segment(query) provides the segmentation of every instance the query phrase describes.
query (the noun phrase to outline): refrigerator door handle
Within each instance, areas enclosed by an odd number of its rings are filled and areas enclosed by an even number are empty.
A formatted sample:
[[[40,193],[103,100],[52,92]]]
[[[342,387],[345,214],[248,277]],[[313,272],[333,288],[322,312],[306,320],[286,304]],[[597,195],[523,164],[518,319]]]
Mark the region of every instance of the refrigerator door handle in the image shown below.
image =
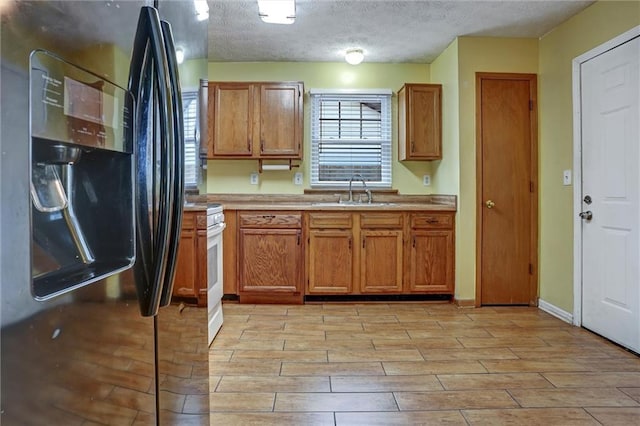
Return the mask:
[[[174,195],[174,202],[171,206],[172,219],[170,226],[167,266],[161,296],[160,307],[167,306],[171,300],[176,267],[176,262],[182,223],[184,196],[184,134],[182,100],[181,90],[179,82],[178,65],[175,53],[175,45],[171,25],[165,21],[161,21],[163,35],[167,56],[172,95],[174,141],[173,152],[173,168],[176,177],[171,181],[171,190]]]
[[[154,316],[158,309],[166,270],[169,241],[169,231],[174,201],[170,184],[174,180],[173,171],[174,153],[170,148],[174,146],[173,106],[166,53],[158,11],[152,7],[142,7],[135,36],[129,78],[129,89],[133,94],[136,101],[136,138],[133,150],[136,163],[136,177],[135,192],[137,200],[136,207],[136,262],[134,266],[135,279],[142,316]],[[155,134],[154,116],[159,115],[160,153],[156,152],[155,139],[149,140],[149,126],[151,122]],[[160,176],[159,188],[156,188],[155,162],[159,162]],[[153,108],[154,93],[158,96],[157,111]],[[155,75],[155,87],[150,82],[151,68]],[[150,192],[152,200],[148,197]]]

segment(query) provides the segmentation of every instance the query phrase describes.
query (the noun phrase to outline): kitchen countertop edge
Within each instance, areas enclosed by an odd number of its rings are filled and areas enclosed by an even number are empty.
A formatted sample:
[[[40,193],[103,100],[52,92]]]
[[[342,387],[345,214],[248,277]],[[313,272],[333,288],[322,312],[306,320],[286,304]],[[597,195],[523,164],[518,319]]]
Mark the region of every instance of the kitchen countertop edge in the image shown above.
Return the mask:
[[[361,204],[338,204],[335,200],[324,197],[312,197],[305,195],[267,195],[231,194],[226,196],[217,194],[206,194],[189,199],[190,203],[185,206],[185,211],[201,211],[206,209],[208,204],[215,203],[221,204],[225,210],[252,210],[313,211],[430,211],[453,212],[457,211],[457,197],[453,195],[398,195],[374,198],[375,203],[390,203],[373,205]]]

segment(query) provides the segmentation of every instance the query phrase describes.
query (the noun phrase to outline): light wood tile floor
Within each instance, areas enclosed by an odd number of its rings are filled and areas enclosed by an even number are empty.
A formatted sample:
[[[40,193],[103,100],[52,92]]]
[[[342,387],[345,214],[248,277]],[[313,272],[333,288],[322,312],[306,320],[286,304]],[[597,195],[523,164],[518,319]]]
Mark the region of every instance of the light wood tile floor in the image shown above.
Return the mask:
[[[490,307],[474,309],[461,309],[449,304],[405,303],[278,305],[244,305],[229,303],[224,305],[224,325],[210,348],[211,400],[211,425],[422,425],[441,424],[466,425],[640,425],[640,358],[583,329],[571,326],[535,308],[521,307]]]

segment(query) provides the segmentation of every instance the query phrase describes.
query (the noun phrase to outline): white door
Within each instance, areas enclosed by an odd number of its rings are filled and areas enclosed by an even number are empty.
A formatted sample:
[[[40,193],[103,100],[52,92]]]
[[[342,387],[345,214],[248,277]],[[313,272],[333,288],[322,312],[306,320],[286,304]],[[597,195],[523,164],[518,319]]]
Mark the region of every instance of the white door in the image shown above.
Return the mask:
[[[637,37],[586,62],[581,65],[582,155],[582,218],[582,326],[640,353],[640,267],[639,238],[640,219],[639,200],[640,191],[639,108],[640,91],[639,80],[640,38]],[[587,211],[593,215],[590,220],[585,216]]]

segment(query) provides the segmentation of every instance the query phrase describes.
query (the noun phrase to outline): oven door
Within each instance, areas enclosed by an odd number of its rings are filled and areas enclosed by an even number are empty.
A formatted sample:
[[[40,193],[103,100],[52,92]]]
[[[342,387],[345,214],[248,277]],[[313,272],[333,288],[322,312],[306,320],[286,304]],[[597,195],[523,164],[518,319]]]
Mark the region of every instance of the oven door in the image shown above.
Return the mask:
[[[225,228],[225,223],[220,223],[207,228],[207,277],[208,297],[207,301],[208,315],[208,342],[211,343],[222,325],[223,319],[222,305],[223,287],[223,260],[222,233]]]

